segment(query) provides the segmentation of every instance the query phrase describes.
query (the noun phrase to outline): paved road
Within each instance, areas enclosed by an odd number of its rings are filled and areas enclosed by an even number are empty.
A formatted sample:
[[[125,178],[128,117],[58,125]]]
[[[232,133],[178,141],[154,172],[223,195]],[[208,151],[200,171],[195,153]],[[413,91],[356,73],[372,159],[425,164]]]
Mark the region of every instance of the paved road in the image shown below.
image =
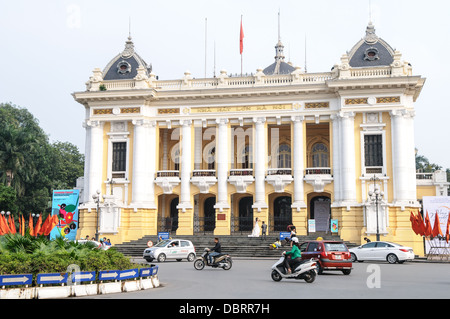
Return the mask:
[[[287,295],[291,299],[315,299],[326,298],[339,299],[344,298],[361,299],[382,298],[433,299],[448,298],[450,294],[450,265],[441,263],[424,263],[416,262],[400,264],[374,263],[355,263],[352,273],[346,276],[339,272],[329,272],[317,277],[315,283],[309,284],[304,281],[292,280],[273,281],[270,276],[270,269],[275,260],[242,260],[236,259],[231,270],[213,269],[208,267],[201,271],[194,270],[192,263],[186,262],[167,261],[159,264],[159,277],[162,287],[143,291],[101,296],[95,296],[94,298],[140,299],[273,299],[285,299]]]

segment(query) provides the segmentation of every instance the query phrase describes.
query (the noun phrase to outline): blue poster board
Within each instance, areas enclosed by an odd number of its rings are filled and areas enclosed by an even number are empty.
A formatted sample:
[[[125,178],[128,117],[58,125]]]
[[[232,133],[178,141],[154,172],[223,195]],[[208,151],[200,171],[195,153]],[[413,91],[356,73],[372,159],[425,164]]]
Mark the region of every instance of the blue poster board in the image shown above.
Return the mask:
[[[170,239],[170,233],[168,232],[158,232],[158,242],[161,237],[161,240],[166,240]]]
[[[53,228],[50,234],[50,239],[54,239],[60,237],[67,239],[72,241],[76,239],[76,235],[78,228],[78,212],[79,190],[53,190],[52,211],[51,215],[58,215],[59,221],[57,225]]]
[[[291,234],[290,232],[280,232],[279,237],[280,241],[286,240],[284,239],[287,238],[289,239]]]

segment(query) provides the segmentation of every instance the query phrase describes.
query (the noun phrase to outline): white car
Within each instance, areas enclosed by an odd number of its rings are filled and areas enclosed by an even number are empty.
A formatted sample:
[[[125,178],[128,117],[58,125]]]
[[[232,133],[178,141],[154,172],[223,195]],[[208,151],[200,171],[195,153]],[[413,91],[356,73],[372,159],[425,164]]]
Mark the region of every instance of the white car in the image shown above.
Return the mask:
[[[375,241],[356,247],[349,249],[351,256],[353,262],[357,261],[360,262],[368,260],[381,261],[386,261],[392,264],[397,262],[402,263],[409,260],[413,260],[415,256],[412,247],[406,247],[396,243],[379,241]]]
[[[151,262],[156,259],[159,262],[163,262],[167,259],[175,259],[180,262],[182,259],[186,259],[191,263],[196,257],[195,248],[191,241],[187,240],[179,239],[174,239],[172,240],[163,240],[152,247],[144,249],[143,257],[146,261]]]

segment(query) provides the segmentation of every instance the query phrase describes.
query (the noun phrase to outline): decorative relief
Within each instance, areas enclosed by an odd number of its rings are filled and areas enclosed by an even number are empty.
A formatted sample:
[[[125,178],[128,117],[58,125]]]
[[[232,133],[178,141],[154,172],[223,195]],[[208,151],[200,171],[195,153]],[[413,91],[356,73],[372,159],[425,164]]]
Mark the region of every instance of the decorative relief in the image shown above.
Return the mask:
[[[110,109],[94,109],[93,112],[94,115],[104,115],[111,114],[113,113],[113,109],[109,108]]]
[[[158,114],[179,114],[180,112],[179,108],[167,108],[163,109],[158,109]]]
[[[400,96],[396,96],[398,97],[377,97],[376,101],[380,104],[387,103],[400,103]]]
[[[190,114],[199,113],[211,113],[234,112],[244,112],[261,111],[284,110],[293,110],[293,104],[287,104],[285,105],[259,105],[239,106],[235,106],[213,107],[195,107],[190,109]]]
[[[311,103],[305,103],[305,109],[312,109],[325,108],[329,108],[329,102],[313,102]]]
[[[122,114],[139,114],[140,112],[140,107],[136,107],[134,108],[122,108],[121,111]]]
[[[352,98],[350,99],[345,99],[345,105],[351,105],[364,104],[368,104],[368,98]]]

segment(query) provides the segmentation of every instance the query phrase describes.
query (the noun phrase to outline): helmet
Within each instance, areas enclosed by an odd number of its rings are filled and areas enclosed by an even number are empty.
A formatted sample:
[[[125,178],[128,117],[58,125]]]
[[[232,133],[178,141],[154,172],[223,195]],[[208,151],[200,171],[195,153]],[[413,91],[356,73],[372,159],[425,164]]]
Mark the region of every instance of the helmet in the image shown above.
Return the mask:
[[[297,237],[294,237],[290,240],[296,243],[300,242],[299,241]]]

